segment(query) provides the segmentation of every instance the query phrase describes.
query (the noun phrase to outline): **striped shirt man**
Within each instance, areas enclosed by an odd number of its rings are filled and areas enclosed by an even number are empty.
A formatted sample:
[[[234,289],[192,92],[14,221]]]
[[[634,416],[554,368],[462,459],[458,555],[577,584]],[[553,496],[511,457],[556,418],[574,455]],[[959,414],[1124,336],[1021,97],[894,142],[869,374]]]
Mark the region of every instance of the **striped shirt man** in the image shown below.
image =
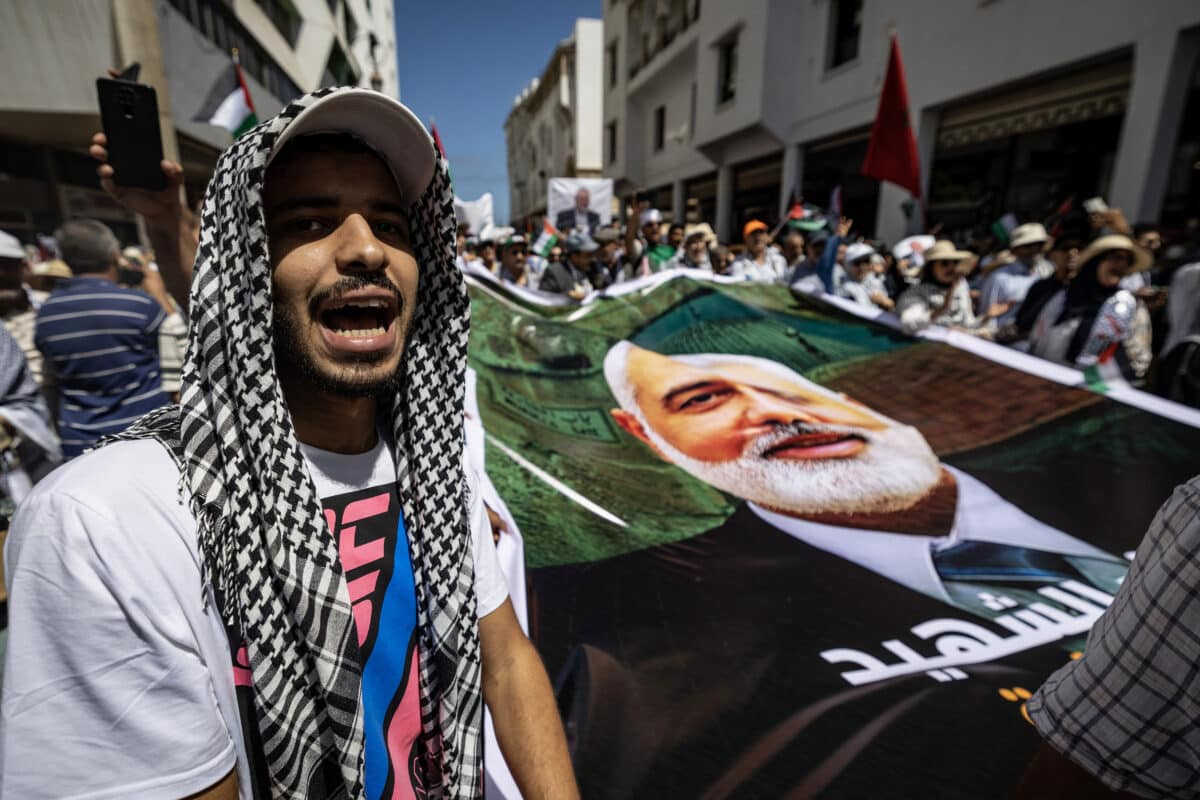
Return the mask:
[[[55,373],[59,387],[58,423],[64,458],[75,457],[104,435],[120,432],[140,416],[169,402],[163,390],[159,354],[159,330],[166,314],[159,303],[143,292],[124,288],[105,278],[87,275],[66,281],[44,302],[37,315],[35,341],[48,369]]]

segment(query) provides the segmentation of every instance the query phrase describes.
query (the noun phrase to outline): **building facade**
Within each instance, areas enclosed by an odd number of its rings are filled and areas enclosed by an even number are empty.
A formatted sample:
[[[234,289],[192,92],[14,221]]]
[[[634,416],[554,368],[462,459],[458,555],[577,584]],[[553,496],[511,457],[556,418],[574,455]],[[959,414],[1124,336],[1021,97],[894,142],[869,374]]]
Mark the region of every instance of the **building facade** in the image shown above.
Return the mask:
[[[36,233],[49,233],[67,217],[88,216],[105,220],[125,242],[137,239],[136,219],[102,192],[86,149],[100,125],[94,81],[109,69],[137,61],[142,67],[140,79],[157,89],[165,155],[183,164],[189,203],[200,198],[220,152],[231,142],[226,130],[193,119],[236,48],[260,120],[274,114],[289,100],[323,85],[368,85],[398,97],[398,78],[392,0],[16,0],[0,5],[0,64],[7,79],[0,89],[0,227],[29,242]]]
[[[835,189],[858,228],[889,240],[938,222],[955,229],[984,226],[1010,210],[1022,220],[1043,219],[1069,197],[1103,196],[1132,220],[1178,217],[1200,206],[1200,97],[1196,52],[1200,51],[1200,4],[1186,0],[1161,0],[1151,12],[1130,0],[1042,3],[1031,0],[990,0],[954,4],[889,0],[720,0],[613,0],[605,4],[604,171],[625,198],[644,188],[671,219],[711,221],[726,242],[751,218],[778,219],[793,195],[825,207]],[[924,211],[901,189],[860,176],[894,32],[901,46],[926,198]]]
[[[534,78],[515,99],[504,125],[509,179],[510,220],[519,220],[546,213],[548,179],[554,177],[600,177],[602,169],[602,122],[603,102],[598,78],[603,64],[603,22],[597,19],[577,19],[570,36],[558,43],[541,76]]]

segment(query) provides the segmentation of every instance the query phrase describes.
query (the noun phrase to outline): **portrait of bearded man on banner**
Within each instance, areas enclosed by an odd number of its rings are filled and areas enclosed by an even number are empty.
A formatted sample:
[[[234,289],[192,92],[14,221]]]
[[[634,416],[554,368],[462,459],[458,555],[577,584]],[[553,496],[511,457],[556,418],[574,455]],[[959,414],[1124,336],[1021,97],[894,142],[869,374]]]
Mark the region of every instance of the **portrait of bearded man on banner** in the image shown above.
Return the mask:
[[[1071,579],[1114,594],[1129,565],[1122,559],[1038,521],[965,472],[941,463],[921,432],[805,378],[780,363],[752,356],[715,354],[665,356],[624,341],[612,347],[605,360],[605,377],[620,407],[611,412],[617,424],[665,460],[719,490],[746,501],[752,525],[765,526],[927,596],[989,619],[1019,604],[1047,600],[1036,589]]]

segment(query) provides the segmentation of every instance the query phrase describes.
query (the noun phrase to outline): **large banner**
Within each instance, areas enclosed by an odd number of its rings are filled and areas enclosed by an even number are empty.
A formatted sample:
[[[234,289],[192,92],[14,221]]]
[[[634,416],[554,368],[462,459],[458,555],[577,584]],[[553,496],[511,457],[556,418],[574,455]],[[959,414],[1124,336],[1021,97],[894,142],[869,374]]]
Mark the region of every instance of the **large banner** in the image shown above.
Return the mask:
[[[590,233],[597,227],[610,225],[612,218],[613,183],[611,179],[595,178],[552,178],[548,180],[547,216],[556,229],[564,233],[585,229]]]
[[[567,727],[579,780],[585,797],[1010,798],[1039,743],[1023,704],[1049,674],[1082,651],[1086,633],[1116,592],[1152,516],[1174,487],[1200,470],[1200,429],[1092,392],[1067,386],[942,342],[919,340],[782,288],[675,277],[581,306],[548,306],[489,281],[470,280],[473,308],[471,352],[490,479],[524,537],[530,632],[548,667]]]
[[[455,196],[454,201],[454,210],[457,223],[467,223],[469,236],[478,236],[486,229],[494,226],[493,197],[490,192],[486,192],[477,199],[472,201],[464,200]]]

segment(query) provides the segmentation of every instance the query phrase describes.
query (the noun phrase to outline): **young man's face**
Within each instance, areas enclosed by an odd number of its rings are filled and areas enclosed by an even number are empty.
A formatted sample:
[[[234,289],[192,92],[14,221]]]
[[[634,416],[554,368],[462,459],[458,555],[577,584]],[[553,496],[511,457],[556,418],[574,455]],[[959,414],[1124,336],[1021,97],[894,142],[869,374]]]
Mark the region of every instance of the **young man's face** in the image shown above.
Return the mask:
[[[683,241],[684,235],[684,229],[679,226],[673,226],[669,229],[668,236],[668,244],[673,247],[679,247]]]
[[[282,377],[314,384],[321,390],[351,396],[369,396],[392,386],[398,374],[406,336],[416,300],[419,270],[412,251],[406,208],[391,173],[380,159],[368,153],[308,152],[269,169],[263,193],[273,275],[276,355]]]
[[[505,247],[502,252],[502,264],[505,269],[513,274],[518,275],[524,272],[526,265],[527,250],[523,244],[512,244]]]
[[[768,236],[766,230],[758,229],[751,232],[746,239],[747,245],[750,251],[755,254],[761,254],[765,249],[767,244]]]
[[[773,370],[730,356],[728,361],[699,366],[634,347],[628,357],[626,379],[637,400],[637,413],[619,409],[613,412],[617,422],[664,458],[704,481],[734,495],[779,509],[799,513],[847,513],[895,510],[917,500],[933,487],[941,475],[938,461],[919,432],[884,417],[845,397],[833,395],[788,370]]]
[[[706,256],[707,246],[706,240],[703,236],[697,235],[687,240],[685,247],[686,253],[689,259],[694,263],[699,263],[704,260]]]

